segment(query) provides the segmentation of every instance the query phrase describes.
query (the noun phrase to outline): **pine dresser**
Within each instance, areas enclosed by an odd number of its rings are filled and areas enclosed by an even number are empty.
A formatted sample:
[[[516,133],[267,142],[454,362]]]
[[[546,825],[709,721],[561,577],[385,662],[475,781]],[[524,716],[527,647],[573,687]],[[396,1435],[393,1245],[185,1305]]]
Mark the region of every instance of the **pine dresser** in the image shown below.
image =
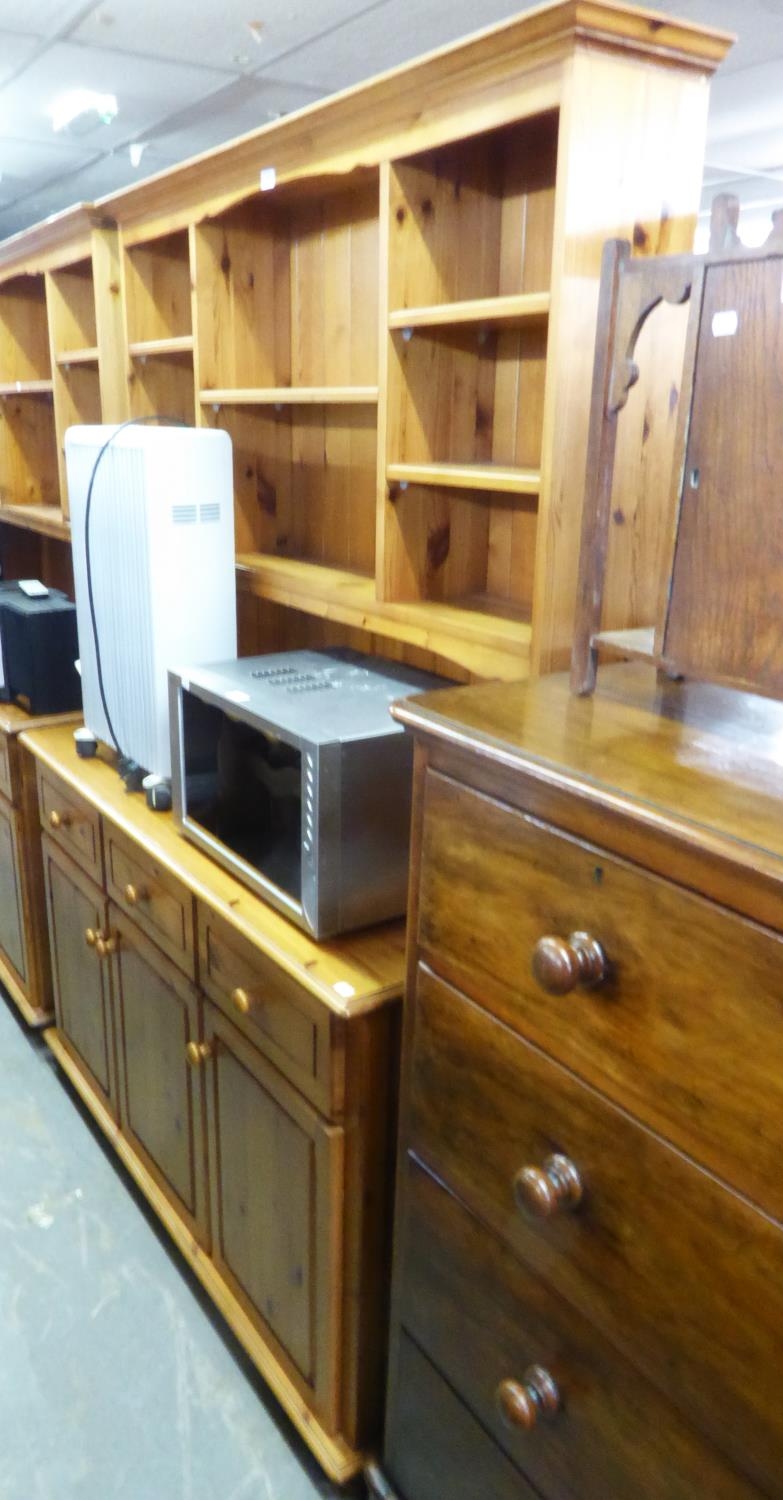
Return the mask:
[[[395,711],[416,737],[417,779],[388,1405],[383,1467],[373,1480],[377,1493],[413,1500],[720,1500],[783,1495],[783,722],[783,704],[719,688],[665,681],[638,663],[602,670],[595,698],[571,698],[565,678],[452,690],[409,702]]]

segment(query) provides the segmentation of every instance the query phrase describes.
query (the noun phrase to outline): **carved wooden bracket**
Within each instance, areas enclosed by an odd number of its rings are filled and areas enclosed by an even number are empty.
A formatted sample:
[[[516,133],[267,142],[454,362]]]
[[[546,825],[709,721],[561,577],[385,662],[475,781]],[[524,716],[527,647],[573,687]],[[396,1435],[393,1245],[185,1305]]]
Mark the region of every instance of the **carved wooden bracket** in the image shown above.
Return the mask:
[[[639,369],[634,360],[636,345],[645,322],[654,309],[664,301],[674,305],[681,305],[690,298],[693,272],[680,264],[666,265],[665,261],[656,265],[653,276],[647,268],[643,277],[634,274],[634,262],[627,262],[622,280],[618,302],[614,355],[610,377],[606,412],[608,416],[617,414],[626,404],[629,391],[639,378]]]

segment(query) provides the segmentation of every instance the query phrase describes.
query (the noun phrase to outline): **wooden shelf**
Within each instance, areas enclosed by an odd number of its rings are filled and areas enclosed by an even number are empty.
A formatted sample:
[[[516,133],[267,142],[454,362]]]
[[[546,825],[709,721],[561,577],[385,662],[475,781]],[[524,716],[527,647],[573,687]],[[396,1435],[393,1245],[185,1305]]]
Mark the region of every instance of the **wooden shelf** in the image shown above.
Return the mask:
[[[0,505],[0,524],[7,524],[45,536],[60,540],[70,540],[70,524],[57,506],[17,505]]]
[[[254,388],[246,389],[230,388],[199,391],[199,399],[202,404],[227,405],[281,405],[378,404],[378,390],[377,386],[333,386]]]
[[[489,297],[448,303],[394,310],[389,314],[389,326],[391,330],[448,327],[459,325],[484,325],[489,324],[515,326],[530,322],[541,323],[549,316],[550,294],[545,292],[506,296]]]
[[[61,368],[67,368],[71,366],[98,365],[99,352],[97,347],[75,349],[56,353],[56,365]]]
[[[441,486],[453,488],[534,495],[538,493],[541,480],[540,471],[501,465],[483,464],[444,464],[396,463],[387,466],[387,479],[392,482],[431,486]]]
[[[194,341],[192,334],[173,337],[132,342],[128,346],[128,353],[131,358],[166,357],[188,355],[193,353]]]
[[[513,680],[528,676],[531,629],[529,622],[508,612],[496,615],[488,611],[493,602],[485,599],[450,603],[430,601],[387,602],[376,599],[374,579],[359,574],[302,561],[261,554],[244,554],[237,558],[238,585],[244,592],[312,615],[376,633],[432,653],[477,674]]]
[[[5,382],[0,382],[0,397],[4,397],[16,395],[30,395],[37,396],[53,394],[53,381],[49,379],[35,380],[28,380]]]

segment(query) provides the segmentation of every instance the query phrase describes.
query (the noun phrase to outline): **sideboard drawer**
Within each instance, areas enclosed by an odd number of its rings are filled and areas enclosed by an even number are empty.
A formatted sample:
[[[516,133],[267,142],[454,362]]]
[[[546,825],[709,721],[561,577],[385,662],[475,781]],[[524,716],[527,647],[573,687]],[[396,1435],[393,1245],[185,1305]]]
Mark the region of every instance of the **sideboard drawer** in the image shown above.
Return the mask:
[[[783,1116],[783,940],[691,893],[431,771],[426,778],[418,940],[428,963],[479,1002],[779,1218],[783,1218],[783,1174],[780,1170],[779,1123]],[[573,949],[544,953],[547,981],[570,986],[567,993],[548,993],[531,968],[540,939],[586,933],[603,947],[608,966],[606,979],[592,987],[572,981]]]
[[[783,1472],[783,1435],[779,1414],[779,1374],[783,1332],[783,1231],[682,1156],[455,991],[420,968],[416,990],[411,1079],[410,1146],[503,1239],[523,1262],[571,1303],[658,1385],[659,1389],[741,1467],[748,1465],[762,1486]],[[581,1179],[581,1199],[565,1164],[564,1157]]]
[[[511,1251],[410,1157],[406,1177],[406,1208],[399,1276],[399,1316],[471,1411],[542,1494],[555,1500],[688,1500],[697,1494],[709,1495],[712,1500],[747,1500],[751,1488],[682,1418],[674,1407],[565,1301],[517,1263]],[[510,1381],[524,1393],[526,1374],[541,1367],[554,1382],[553,1409],[548,1415],[533,1408],[534,1426],[513,1425],[499,1410]]]
[[[328,1009],[308,993],[280,967],[201,901],[198,906],[199,959],[202,988],[246,1035],[301,1092],[326,1114],[334,1115],[342,1109],[342,1098],[335,1095],[336,1082],[332,1064],[332,1018]]]
[[[95,808],[81,798],[75,790],[39,763],[37,771],[41,822],[49,836],[73,858],[86,873],[99,885],[103,885],[103,860],[99,814]]]
[[[153,859],[141,845],[124,834],[111,822],[104,820],[108,894],[191,980],[195,976],[194,900],[192,894],[174,874]]]

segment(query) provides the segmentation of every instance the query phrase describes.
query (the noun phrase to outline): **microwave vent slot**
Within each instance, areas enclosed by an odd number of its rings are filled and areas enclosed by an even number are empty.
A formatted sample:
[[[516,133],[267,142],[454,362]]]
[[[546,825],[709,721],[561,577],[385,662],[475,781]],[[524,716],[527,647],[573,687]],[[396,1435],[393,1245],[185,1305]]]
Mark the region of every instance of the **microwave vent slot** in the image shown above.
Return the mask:
[[[219,502],[208,502],[200,505],[199,510],[199,519],[202,524],[211,523],[217,523],[220,518],[220,506]]]

